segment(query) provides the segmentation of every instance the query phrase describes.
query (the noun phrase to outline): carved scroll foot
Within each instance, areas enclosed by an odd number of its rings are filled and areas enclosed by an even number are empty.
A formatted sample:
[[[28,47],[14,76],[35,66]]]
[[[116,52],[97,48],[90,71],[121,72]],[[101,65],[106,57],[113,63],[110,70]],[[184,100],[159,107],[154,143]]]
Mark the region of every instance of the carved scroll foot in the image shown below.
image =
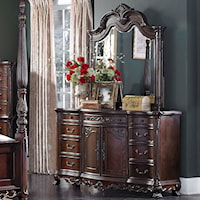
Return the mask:
[[[173,190],[172,193],[173,196],[180,196],[180,192],[176,190]]]
[[[152,196],[152,198],[162,198],[163,196],[161,192],[154,192]]]
[[[180,185],[176,185],[174,189],[172,191],[172,195],[175,196],[180,196],[180,192],[179,191],[181,187]]]
[[[56,180],[52,183],[55,185],[59,185],[60,183],[60,178],[56,173],[54,176],[54,180]]]

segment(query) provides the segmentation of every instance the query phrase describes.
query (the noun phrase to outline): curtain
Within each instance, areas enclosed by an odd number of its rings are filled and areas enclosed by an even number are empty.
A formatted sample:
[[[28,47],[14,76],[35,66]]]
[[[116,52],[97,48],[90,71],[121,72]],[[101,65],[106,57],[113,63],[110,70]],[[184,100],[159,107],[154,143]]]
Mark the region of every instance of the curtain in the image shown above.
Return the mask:
[[[74,60],[78,57],[81,56],[85,57],[85,61],[88,62],[89,54],[89,41],[88,30],[91,30],[93,27],[93,16],[92,5],[91,0],[72,0],[71,16],[70,41],[71,39],[70,44],[71,44],[70,49],[71,55],[71,59]],[[79,99],[76,98],[74,94],[75,94],[75,90],[73,85],[71,83],[71,89],[72,93],[71,98],[71,106],[72,108],[76,108],[79,103]]]
[[[53,0],[29,0],[30,4],[30,9],[31,15],[30,19],[31,39],[31,47],[30,70],[30,95],[29,102],[30,106],[29,115],[29,168],[30,172],[48,174],[55,173],[56,167],[57,147],[56,115],[54,109],[56,106],[55,77],[54,53],[53,16]]]

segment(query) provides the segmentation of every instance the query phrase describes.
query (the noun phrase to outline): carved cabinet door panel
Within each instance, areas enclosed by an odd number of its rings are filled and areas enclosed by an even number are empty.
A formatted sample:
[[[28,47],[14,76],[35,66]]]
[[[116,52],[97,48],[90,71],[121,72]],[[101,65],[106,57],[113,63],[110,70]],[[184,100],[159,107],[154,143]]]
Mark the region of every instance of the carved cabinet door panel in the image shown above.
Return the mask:
[[[91,126],[85,126],[85,124],[82,128],[82,163],[83,163],[82,167],[82,171],[85,173],[92,173],[99,174],[100,172],[99,167],[100,169],[100,129],[99,127]]]
[[[118,177],[127,177],[128,173],[128,167],[127,161],[128,163],[127,154],[127,128],[125,127],[104,127],[102,133],[103,131],[102,138],[102,175]]]

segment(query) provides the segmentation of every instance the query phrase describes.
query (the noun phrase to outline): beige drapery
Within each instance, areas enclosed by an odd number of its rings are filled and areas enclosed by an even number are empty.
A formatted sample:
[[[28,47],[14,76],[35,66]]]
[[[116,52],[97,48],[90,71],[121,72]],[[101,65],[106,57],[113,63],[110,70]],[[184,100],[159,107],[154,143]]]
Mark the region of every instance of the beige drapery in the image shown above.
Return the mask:
[[[29,0],[30,4],[30,9],[31,15],[30,19],[31,29],[31,47],[30,70],[30,96],[29,101],[30,105],[29,116],[29,153],[30,157],[29,162],[29,168],[30,172],[48,174],[54,173],[56,169],[57,143],[56,119],[56,115],[54,109],[56,106],[55,81],[54,51],[53,21],[53,0]]]
[[[86,62],[88,62],[89,54],[89,40],[88,33],[87,31],[92,29],[93,27],[93,14],[91,0],[72,0],[71,16],[70,39],[71,39],[70,43],[70,47],[71,59],[73,60],[80,56],[86,57],[85,58]],[[75,90],[73,86],[74,85],[71,85],[71,89],[72,93],[71,98],[71,106],[72,108],[76,108],[79,103],[79,99],[78,99],[72,94],[75,94]]]
[[[92,11],[91,0],[72,0],[71,20],[71,29],[70,27],[71,33],[70,37],[71,39],[71,47],[72,58],[75,58],[79,56],[83,56],[87,59],[86,60],[88,59],[89,49],[89,39],[87,31],[93,28],[93,18]]]

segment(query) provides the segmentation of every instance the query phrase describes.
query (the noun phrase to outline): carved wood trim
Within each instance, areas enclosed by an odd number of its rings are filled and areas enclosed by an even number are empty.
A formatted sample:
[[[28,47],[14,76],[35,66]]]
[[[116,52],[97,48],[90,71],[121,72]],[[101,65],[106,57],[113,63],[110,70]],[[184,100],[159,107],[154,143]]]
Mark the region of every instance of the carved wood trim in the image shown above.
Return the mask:
[[[136,25],[143,35],[151,39],[155,39],[155,32],[153,28],[148,23],[145,15],[142,13],[138,11],[133,8],[131,8],[125,4],[120,4],[116,9],[109,12],[104,15],[101,19],[99,27],[98,27],[94,30],[89,31],[89,35],[93,37],[93,42],[101,40],[107,36],[111,28],[115,26],[118,30],[119,31],[126,32],[132,29],[134,25]]]

